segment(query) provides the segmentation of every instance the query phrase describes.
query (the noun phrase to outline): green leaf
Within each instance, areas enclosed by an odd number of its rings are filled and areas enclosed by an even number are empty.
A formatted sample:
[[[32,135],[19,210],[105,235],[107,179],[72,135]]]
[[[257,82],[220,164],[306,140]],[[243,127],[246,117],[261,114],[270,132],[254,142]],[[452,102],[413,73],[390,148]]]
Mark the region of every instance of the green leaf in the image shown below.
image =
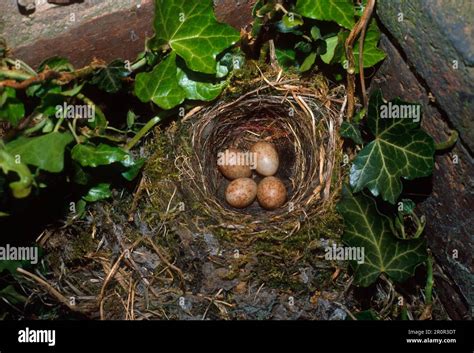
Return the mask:
[[[177,78],[179,82],[179,86],[184,90],[187,99],[196,100],[209,101],[213,100],[222,92],[223,88],[227,85],[227,81],[222,81],[218,83],[199,81],[201,79],[199,74],[192,72],[188,70],[185,71],[178,67],[177,72]]]
[[[0,290],[0,297],[4,298],[5,299],[10,303],[14,305],[19,304],[26,302],[27,298],[16,291],[16,289],[11,285],[8,286]]]
[[[338,211],[343,215],[345,227],[342,241],[350,247],[358,247],[364,249],[364,263],[350,262],[355,270],[354,277],[355,283],[365,287],[372,284],[383,272],[396,282],[401,282],[412,276],[417,266],[425,261],[427,256],[425,242],[421,239],[403,240],[395,237],[391,230],[390,219],[378,211],[374,200],[363,194],[353,195],[347,186],[343,186],[342,198],[337,207]]]
[[[19,178],[19,180],[10,183],[9,186],[15,198],[23,198],[28,197],[31,192],[33,181],[33,177],[28,167],[24,164],[20,162],[18,163],[13,156],[0,146],[0,168],[6,176],[9,172],[13,172],[17,174]]]
[[[302,52],[303,53],[309,54],[310,53],[312,49],[312,45],[310,42],[304,41],[300,41],[295,45],[295,49]]]
[[[71,154],[72,159],[78,162],[82,167],[95,167],[105,165],[109,165],[118,162],[127,167],[134,165],[131,156],[126,152],[120,148],[104,144],[98,146],[79,144],[73,147]]]
[[[217,71],[216,78],[222,78],[226,76],[230,71],[242,69],[245,63],[245,57],[240,51],[235,53],[229,52],[225,53],[219,61],[217,67]]]
[[[50,70],[56,71],[59,72],[70,72],[74,71],[74,67],[73,66],[69,61],[68,59],[62,57],[56,56],[51,58],[47,59],[41,63],[38,69],[38,72],[43,72],[47,65],[48,66]]]
[[[137,160],[128,170],[122,173],[122,175],[126,180],[131,181],[132,181],[137,177],[141,170],[146,160],[142,158],[142,159]]]
[[[76,85],[72,88],[63,92],[60,86],[54,86],[46,92],[44,94],[42,97],[41,104],[36,110],[46,116],[52,116],[58,114],[58,106],[62,107],[64,102],[68,100],[71,97],[78,95],[81,91],[85,83]]]
[[[355,23],[354,18],[355,11],[351,0],[298,0],[296,4],[296,11],[300,14],[306,17],[318,20],[333,21],[337,23],[341,26],[351,30]]]
[[[254,39],[255,38],[259,35],[264,24],[264,20],[263,19],[255,16],[252,24],[251,35]]]
[[[339,41],[339,39],[338,35],[337,35],[325,39],[326,45],[326,52],[323,54],[321,56],[322,61],[327,64],[331,64],[335,54],[335,50]]]
[[[181,86],[180,88],[177,76],[176,55],[172,52],[166,59],[159,64],[149,73],[141,73],[136,76],[135,91],[138,98],[143,102],[152,101],[163,109],[170,109],[180,104],[185,100],[186,93]]]
[[[345,121],[341,124],[340,132],[341,136],[345,138],[351,139],[353,141],[357,144],[363,144],[363,140],[358,126],[356,124]]]
[[[106,67],[101,69],[95,73],[91,80],[91,83],[98,86],[102,90],[108,93],[115,93],[121,90],[123,86],[122,79],[130,75],[130,71],[125,67],[125,63],[121,60],[115,60]]]
[[[240,37],[236,30],[225,24],[218,23],[215,17],[212,0],[155,0],[155,12],[154,25],[155,35],[149,42],[150,48],[154,50],[169,47],[186,61],[187,66],[192,70],[205,73],[216,73],[216,58],[218,54],[238,41]]]
[[[16,127],[25,114],[25,109],[23,104],[20,100],[16,98],[16,92],[13,88],[5,87],[4,92],[0,91],[0,119],[8,122]]]
[[[414,202],[410,199],[403,199],[401,200],[402,206],[402,210],[399,210],[399,214],[400,213],[403,215],[409,215],[413,213],[416,206]]]
[[[360,311],[360,312],[354,314],[355,318],[358,320],[362,320],[366,321],[371,320],[380,320],[380,319],[377,314],[373,309],[369,309],[369,310]]]
[[[317,55],[317,53],[316,52],[312,52],[307,56],[303,62],[300,67],[300,71],[303,72],[310,70],[313,65],[314,65]]]
[[[296,54],[294,50],[290,49],[276,48],[275,51],[276,57],[279,64],[281,66],[286,69],[295,65],[296,61]]]
[[[350,183],[356,193],[366,187],[377,197],[380,193],[384,200],[394,204],[402,191],[402,184],[400,178],[413,179],[430,175],[434,165],[434,155],[435,151],[434,142],[430,136],[420,129],[420,123],[418,119],[385,117],[384,113],[388,113],[389,107],[398,107],[398,109],[412,109],[419,112],[418,118],[421,119],[421,106],[404,102],[398,99],[393,100],[389,104],[385,104],[381,92],[377,90],[370,99],[367,121],[369,128],[376,138],[361,150],[354,161],[350,173]]]
[[[34,137],[20,137],[6,145],[6,149],[11,155],[15,156],[19,155],[21,158],[21,162],[30,165],[32,165],[46,171],[53,173],[58,173],[62,171],[64,167],[64,152],[67,145],[73,141],[72,135],[68,132],[65,133],[53,132],[45,135]]]
[[[380,37],[380,31],[375,21],[372,20],[367,30],[366,35],[364,42],[363,57],[363,67],[366,68],[373,66],[384,59],[386,55],[382,50],[377,47]],[[354,57],[356,65],[356,73],[360,72],[359,71],[359,42],[358,40],[354,46]]]
[[[86,185],[88,184],[90,180],[90,176],[77,162],[73,161],[73,181],[77,184],[82,185]]]
[[[51,82],[45,82],[47,83],[42,83],[34,84],[28,87],[25,92],[26,92],[27,96],[32,97],[37,97],[42,98],[46,96],[46,94],[51,93],[60,93],[61,91],[61,87]]]
[[[287,28],[292,28],[300,26],[304,24],[303,18],[298,14],[292,13],[293,12],[289,12],[285,14],[284,14],[282,18],[282,24]]]
[[[83,197],[84,200],[88,202],[94,202],[106,199],[111,197],[112,193],[110,189],[110,184],[104,183],[100,183],[89,190],[86,196]]]
[[[108,126],[108,122],[106,117],[102,110],[98,105],[94,104],[93,103],[94,108],[95,116],[94,114],[94,119],[87,119],[87,125],[93,129],[97,129],[100,131],[104,131],[107,126]],[[90,100],[88,103],[92,103]]]
[[[130,129],[133,127],[137,118],[136,114],[131,110],[129,110],[127,114],[127,119],[126,117],[127,124],[127,128]]]
[[[313,26],[310,31],[312,39],[316,41],[317,40],[321,38],[321,34],[320,30],[317,26]]]

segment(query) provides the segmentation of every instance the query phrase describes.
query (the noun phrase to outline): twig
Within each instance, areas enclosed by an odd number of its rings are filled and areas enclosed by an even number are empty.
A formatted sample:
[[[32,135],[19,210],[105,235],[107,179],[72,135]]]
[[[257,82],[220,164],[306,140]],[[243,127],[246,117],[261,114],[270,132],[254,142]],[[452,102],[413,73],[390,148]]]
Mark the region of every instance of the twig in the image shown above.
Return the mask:
[[[9,87],[21,90],[25,89],[36,83],[40,83],[52,80],[57,84],[64,85],[76,79],[88,76],[95,72],[98,69],[106,67],[105,63],[96,59],[94,59],[91,64],[73,72],[58,72],[47,68],[42,72],[35,76],[15,70],[0,70],[0,77],[12,78],[9,80],[0,81],[0,87]]]
[[[17,272],[18,272],[27,277],[28,277],[36,282],[46,288],[48,292],[60,302],[71,310],[76,312],[80,312],[80,310],[76,307],[75,306],[70,304],[69,300],[57,290],[47,282],[38,276],[28,271],[21,268],[17,268]]]
[[[151,239],[148,239],[148,241],[155,251],[159,257],[161,261],[163,261],[168,267],[172,269],[177,273],[180,278],[181,285],[181,289],[185,292],[185,285],[184,276],[181,270],[177,267],[171,263],[169,261],[162,253],[158,245],[154,243]]]
[[[359,67],[360,81],[363,100],[365,109],[368,109],[368,97],[366,92],[365,79],[364,67],[363,60],[364,59],[363,54],[364,44],[369,19],[367,22],[363,27],[359,39]],[[369,12],[367,16],[368,19],[371,17],[375,3],[375,0],[373,0],[371,4],[367,4],[368,9],[366,10]],[[365,10],[364,13],[365,15]]]
[[[367,4],[361,17],[349,34],[346,40],[345,45],[346,56],[348,61],[347,76],[347,92],[348,100],[347,113],[347,117],[350,121],[354,113],[355,101],[355,60],[353,52],[353,46],[355,41],[359,35],[367,26],[373,11],[375,4],[375,0],[368,0]],[[362,59],[363,64],[363,56],[359,54],[359,66]],[[363,65],[360,69],[360,71],[363,71]],[[363,49],[361,45],[358,47]]]
[[[4,72],[0,73],[0,76],[7,76],[8,75],[14,79],[8,80],[0,81],[0,87],[10,87],[15,89],[22,90],[27,88],[34,84],[56,79],[60,77],[60,73],[53,71],[48,70],[38,74],[37,76],[33,76],[25,74],[24,76],[20,75],[15,75],[12,70],[9,75],[9,72]],[[22,82],[18,82],[19,79]]]

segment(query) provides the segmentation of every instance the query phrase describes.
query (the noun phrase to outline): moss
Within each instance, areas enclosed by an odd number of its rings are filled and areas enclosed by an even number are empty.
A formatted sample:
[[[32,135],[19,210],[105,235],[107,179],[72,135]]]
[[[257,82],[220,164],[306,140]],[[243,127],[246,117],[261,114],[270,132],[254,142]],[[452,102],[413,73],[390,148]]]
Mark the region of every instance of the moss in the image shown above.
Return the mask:
[[[78,236],[77,236],[71,244],[72,246],[72,251],[71,256],[74,258],[80,259],[82,258],[87,254],[95,250],[96,244],[96,243],[90,234],[84,233],[82,233]]]

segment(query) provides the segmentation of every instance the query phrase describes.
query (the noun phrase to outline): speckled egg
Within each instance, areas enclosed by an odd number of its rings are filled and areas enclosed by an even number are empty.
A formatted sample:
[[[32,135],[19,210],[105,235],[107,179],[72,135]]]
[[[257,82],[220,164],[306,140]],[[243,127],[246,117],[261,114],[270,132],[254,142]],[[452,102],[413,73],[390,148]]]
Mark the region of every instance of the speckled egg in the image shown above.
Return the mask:
[[[257,185],[253,179],[247,178],[241,178],[231,181],[226,189],[225,194],[225,198],[228,204],[236,208],[244,208],[248,206],[253,203],[256,197],[257,193]]]
[[[250,151],[256,154],[256,172],[263,176],[270,176],[274,175],[277,171],[279,166],[279,157],[277,152],[273,144],[266,142],[261,141],[256,143],[251,147]]]
[[[230,148],[219,154],[217,162],[219,171],[227,178],[231,180],[242,178],[247,178],[251,176],[252,172],[250,166],[246,160],[242,151],[238,149],[234,148]]]
[[[272,210],[276,209],[280,207],[285,203],[287,196],[287,192],[286,188],[284,184],[280,179],[276,177],[270,176],[262,179],[258,185],[257,192],[257,198],[259,203],[261,207],[268,210]]]

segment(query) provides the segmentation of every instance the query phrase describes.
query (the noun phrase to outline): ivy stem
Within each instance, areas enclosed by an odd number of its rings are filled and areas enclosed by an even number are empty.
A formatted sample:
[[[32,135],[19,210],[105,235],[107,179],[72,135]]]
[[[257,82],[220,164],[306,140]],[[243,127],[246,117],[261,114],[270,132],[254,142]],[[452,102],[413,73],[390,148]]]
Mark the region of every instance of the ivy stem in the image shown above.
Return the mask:
[[[71,123],[71,122],[68,121],[67,124],[77,144],[81,144],[79,137],[78,137],[74,128]]]
[[[130,68],[131,71],[135,71],[141,68],[147,64],[147,62],[146,58],[142,58],[131,65]]]
[[[129,132],[130,131],[127,131],[121,130],[111,126],[107,126],[106,129],[107,130],[113,131],[121,134],[125,134]]]
[[[425,227],[426,223],[425,217],[423,216],[420,218],[417,216],[415,212],[411,212],[411,215],[417,226],[417,229],[415,235],[414,234],[413,238],[419,238],[423,231]]]
[[[348,121],[352,119],[354,113],[355,103],[355,59],[353,51],[354,42],[361,33],[366,34],[364,29],[368,26],[375,4],[375,0],[368,0],[367,4],[361,17],[349,34],[345,42],[345,51],[348,64],[347,71],[347,95],[348,99],[347,110],[347,115]],[[359,62],[359,71],[363,70],[360,64],[363,63],[363,55],[360,55]],[[363,48],[361,45],[359,49]]]
[[[156,116],[149,121],[148,122],[129,142],[125,147],[124,149],[127,151],[131,150],[139,141],[142,137],[146,135],[153,127],[161,121],[161,117],[160,116]]]
[[[58,132],[64,120],[64,117],[62,117],[58,119],[58,121],[55,126],[53,132]]]
[[[276,11],[280,10],[285,14],[289,13],[288,12],[284,7],[284,6],[279,3],[278,2],[275,6],[275,10],[278,10]]]
[[[433,279],[433,258],[431,254],[430,253],[426,261],[427,279],[425,289],[425,304],[430,305],[432,304],[432,291],[434,282]]]
[[[14,80],[23,81],[31,78],[35,76],[33,76],[29,74],[22,71],[16,70],[0,70],[0,78],[12,79]]]
[[[46,125],[47,121],[48,120],[43,118],[39,123],[32,127],[24,130],[24,135],[29,135],[33,134],[33,133],[38,131],[43,128]]]
[[[440,151],[448,149],[455,145],[456,141],[457,142],[459,135],[457,131],[455,130],[451,130],[449,138],[446,141],[438,143],[435,144],[435,149],[438,151]]]
[[[36,76],[37,73],[28,65],[24,62],[20,60],[17,59],[15,60],[8,58],[4,60],[11,65],[17,67],[18,67],[17,64],[18,62],[21,68],[22,67],[25,71],[33,76]]]

